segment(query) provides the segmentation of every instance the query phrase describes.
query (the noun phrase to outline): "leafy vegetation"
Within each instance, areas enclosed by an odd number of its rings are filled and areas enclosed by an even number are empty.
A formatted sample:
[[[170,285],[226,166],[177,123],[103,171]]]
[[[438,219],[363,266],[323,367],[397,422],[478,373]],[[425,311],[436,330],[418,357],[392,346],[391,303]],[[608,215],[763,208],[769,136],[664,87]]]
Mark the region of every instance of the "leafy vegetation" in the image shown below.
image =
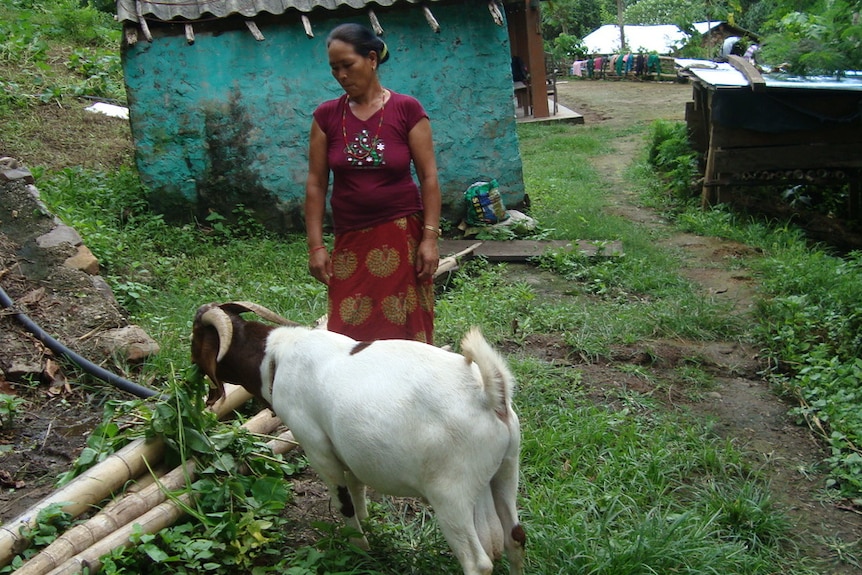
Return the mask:
[[[15,420],[26,403],[24,399],[11,395],[0,393],[0,429],[11,427],[15,424]]]
[[[778,9],[764,25],[763,55],[765,60],[773,65],[784,64],[789,71],[799,74],[829,74],[841,76],[848,70],[862,70],[862,3],[851,0],[817,0],[798,7],[791,3]]]
[[[91,96],[125,101],[118,50],[120,34],[119,27],[110,15],[86,6],[80,7],[78,0],[58,0],[50,5],[24,0],[13,0],[0,6],[0,92],[0,114],[33,103],[59,102],[65,97]],[[76,46],[70,53],[60,50],[58,40]]]

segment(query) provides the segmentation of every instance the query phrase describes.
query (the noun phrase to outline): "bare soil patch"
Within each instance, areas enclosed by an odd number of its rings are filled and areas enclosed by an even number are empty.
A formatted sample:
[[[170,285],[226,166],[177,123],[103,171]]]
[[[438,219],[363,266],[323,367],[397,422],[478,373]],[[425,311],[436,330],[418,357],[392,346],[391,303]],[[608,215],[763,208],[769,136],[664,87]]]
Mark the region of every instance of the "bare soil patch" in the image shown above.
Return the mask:
[[[659,398],[671,409],[681,409],[713,420],[716,432],[737,442],[770,478],[775,492],[798,528],[799,541],[811,556],[821,559],[823,574],[850,573],[852,568],[839,560],[837,549],[862,541],[862,515],[847,502],[831,500],[824,486],[825,478],[818,470],[827,453],[807,428],[798,426],[787,415],[789,405],[772,392],[758,374],[763,367],[757,350],[735,342],[646,341],[612,350],[608,357],[588,358],[551,335],[536,335],[506,351],[531,355],[581,371],[595,401],[612,405],[625,390],[647,393]],[[12,519],[50,491],[57,475],[67,470],[86,442],[87,434],[99,423],[104,399],[121,395],[106,388],[83,387],[75,382],[61,383],[47,375],[36,381],[17,381],[9,367],[16,361],[43,361],[51,354],[6,313],[0,313],[0,391],[15,394],[27,401],[11,428],[0,429],[0,522]],[[8,206],[0,210],[0,284],[36,322],[93,361],[112,368],[112,360],[87,347],[87,334],[98,324],[123,321],[122,311],[79,277],[60,270],[66,252],[33,256],[32,239],[48,222],[40,218],[24,226]],[[750,247],[717,239],[674,233],[657,214],[638,205],[637,190],[626,189],[622,173],[642,144],[637,136],[622,136],[615,151],[595,163],[607,180],[612,212],[646,226],[662,230],[663,245],[677,253],[687,277],[702,287],[705,296],[729,302],[737,314],[746,315],[753,306],[756,284],[740,260],[753,254]],[[21,157],[30,166],[121,165],[132,151],[127,124],[108,118],[93,119],[77,108],[42,109],[33,122],[34,138],[52,133],[50,157],[18,152],[0,139],[0,154]],[[682,120],[691,87],[671,82],[571,81],[558,85],[561,103],[585,116],[585,129],[600,122],[623,126],[657,119]],[[311,471],[295,480],[295,499],[287,512],[296,525],[296,544],[314,541],[314,521],[335,519],[324,490]],[[548,297],[567,298],[565,286],[534,267],[510,265],[511,272],[531,282]],[[715,389],[694,396],[677,368],[693,361],[715,378]],[[16,199],[22,191],[6,184],[0,193]]]

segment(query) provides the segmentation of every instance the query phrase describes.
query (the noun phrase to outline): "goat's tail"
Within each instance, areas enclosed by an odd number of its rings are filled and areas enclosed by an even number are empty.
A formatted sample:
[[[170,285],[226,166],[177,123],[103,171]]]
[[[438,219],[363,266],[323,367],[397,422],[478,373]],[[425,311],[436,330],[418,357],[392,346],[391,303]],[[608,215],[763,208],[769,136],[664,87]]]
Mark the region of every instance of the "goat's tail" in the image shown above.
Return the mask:
[[[490,406],[504,422],[508,417],[514,386],[514,379],[504,358],[487,343],[478,327],[473,327],[463,338],[461,344],[461,352],[469,362],[475,362],[479,368],[485,393]]]

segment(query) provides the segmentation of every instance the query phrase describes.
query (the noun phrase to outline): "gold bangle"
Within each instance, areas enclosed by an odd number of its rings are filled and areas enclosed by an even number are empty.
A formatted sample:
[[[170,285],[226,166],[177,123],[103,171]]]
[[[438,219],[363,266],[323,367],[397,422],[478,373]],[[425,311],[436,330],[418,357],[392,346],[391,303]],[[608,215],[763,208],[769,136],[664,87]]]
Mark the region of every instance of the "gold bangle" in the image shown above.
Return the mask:
[[[440,228],[429,225],[425,224],[427,225],[424,225],[424,229],[434,232],[439,238],[441,235],[442,231]]]

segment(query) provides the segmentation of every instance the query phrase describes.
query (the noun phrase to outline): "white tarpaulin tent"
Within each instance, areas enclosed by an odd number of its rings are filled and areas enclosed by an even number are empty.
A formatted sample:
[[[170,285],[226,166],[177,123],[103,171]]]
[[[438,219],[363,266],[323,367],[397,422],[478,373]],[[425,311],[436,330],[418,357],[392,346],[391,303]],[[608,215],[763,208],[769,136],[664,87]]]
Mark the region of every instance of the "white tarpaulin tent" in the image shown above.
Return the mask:
[[[646,26],[628,25],[624,27],[625,39],[628,51],[635,52],[654,52],[660,54],[669,54],[684,43],[689,36],[675,25],[652,25]],[[583,41],[589,53],[594,54],[613,54],[620,53],[620,34],[618,25],[609,24],[603,26],[586,36]]]

